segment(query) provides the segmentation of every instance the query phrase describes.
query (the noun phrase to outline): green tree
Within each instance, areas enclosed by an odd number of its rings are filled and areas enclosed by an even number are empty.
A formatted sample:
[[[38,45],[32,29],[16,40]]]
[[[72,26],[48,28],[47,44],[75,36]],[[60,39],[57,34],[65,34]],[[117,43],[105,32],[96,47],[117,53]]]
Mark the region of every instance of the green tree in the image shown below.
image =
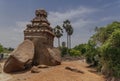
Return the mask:
[[[62,47],[60,48],[61,52],[61,55],[62,57],[67,54],[67,52],[68,48],[66,47]]]
[[[0,43],[0,53],[4,51],[2,50],[4,50],[2,45]]]
[[[109,38],[101,47],[102,62],[102,65],[105,66],[106,70],[107,68],[108,70],[107,74],[108,72],[110,76],[120,77],[120,28],[119,30],[115,30]]]
[[[79,50],[71,49],[69,53],[70,53],[71,56],[80,56],[81,54],[81,52]]]
[[[105,68],[103,69],[107,71],[105,73],[111,76],[120,77],[120,59],[119,61],[120,55],[120,22],[114,21],[116,22],[114,22],[103,27],[96,27],[96,33],[89,39],[91,39],[96,43],[94,51],[95,50],[97,49],[95,48],[99,48],[98,52],[98,56],[99,54],[100,56],[99,62],[101,67],[103,67]],[[88,57],[94,56],[97,54],[93,55],[91,51],[88,55],[89,55]]]
[[[108,39],[114,31],[120,29],[120,22],[115,21],[115,22],[112,23],[107,25],[108,26],[100,27],[96,27],[95,29],[96,33],[91,37],[95,42],[101,46],[107,39],[108,41]]]
[[[76,46],[72,49],[79,50],[80,51],[83,56],[87,51],[86,50],[86,45],[88,44],[80,44]]]
[[[93,38],[91,38],[86,45],[86,54],[85,52],[86,60],[87,62],[92,64],[92,66],[97,66],[98,65],[97,61],[99,60],[95,58],[97,57],[95,56],[99,56],[99,49],[100,48],[96,47],[96,43],[91,39]]]
[[[54,33],[55,35],[58,39],[58,47],[60,47],[60,37],[63,36],[63,30],[58,24],[54,29]]]

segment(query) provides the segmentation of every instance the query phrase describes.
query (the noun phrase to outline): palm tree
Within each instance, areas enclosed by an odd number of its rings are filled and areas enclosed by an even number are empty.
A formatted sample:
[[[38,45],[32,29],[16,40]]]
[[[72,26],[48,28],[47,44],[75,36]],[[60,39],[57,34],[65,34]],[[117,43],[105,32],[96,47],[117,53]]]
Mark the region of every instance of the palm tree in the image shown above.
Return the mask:
[[[65,30],[67,34],[67,48],[71,48],[71,36],[73,33],[73,29],[71,25],[69,20],[67,20],[63,22],[63,27]]]
[[[68,30],[68,34],[69,38],[68,41],[69,39],[69,47],[71,50],[71,36],[73,33],[73,29],[71,25]]]
[[[68,47],[68,37],[69,39],[68,35],[68,31],[70,23],[70,22],[71,21],[67,20],[63,22],[63,27],[65,30],[67,34],[67,49]]]
[[[54,29],[54,33],[55,35],[58,39],[58,47],[60,47],[60,37],[63,36],[63,30],[58,24]]]

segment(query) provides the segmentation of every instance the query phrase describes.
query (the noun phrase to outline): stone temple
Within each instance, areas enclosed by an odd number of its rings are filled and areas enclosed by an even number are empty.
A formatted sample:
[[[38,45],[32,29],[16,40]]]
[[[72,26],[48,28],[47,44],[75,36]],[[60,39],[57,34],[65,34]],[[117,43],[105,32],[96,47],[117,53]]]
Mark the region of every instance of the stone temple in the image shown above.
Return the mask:
[[[47,12],[45,10],[41,9],[35,11],[35,19],[34,17],[31,21],[31,24],[28,24],[27,23],[26,28],[24,31],[24,41],[11,53],[9,58],[7,60],[4,65],[4,72],[8,72],[7,73],[19,71],[27,69],[33,66],[44,65],[52,66],[61,64],[61,58],[59,49],[53,47],[53,43],[55,35],[54,35],[52,27],[50,27],[50,24],[47,19]]]
[[[36,10],[35,14],[36,16],[37,17],[33,18],[32,22],[31,20],[32,24],[28,24],[27,27],[28,28],[24,30],[24,39],[30,39],[32,41],[35,39],[33,38],[38,38],[45,37],[46,41],[46,45],[49,47],[53,47],[54,34],[52,28],[51,29],[50,24],[47,19],[47,12],[44,10]]]

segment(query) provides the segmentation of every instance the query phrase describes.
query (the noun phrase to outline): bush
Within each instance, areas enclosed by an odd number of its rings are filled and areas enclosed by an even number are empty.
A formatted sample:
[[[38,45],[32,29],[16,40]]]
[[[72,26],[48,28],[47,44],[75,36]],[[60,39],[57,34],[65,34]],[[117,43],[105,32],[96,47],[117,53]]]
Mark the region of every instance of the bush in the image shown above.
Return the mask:
[[[62,47],[60,48],[61,52],[61,55],[62,57],[67,54],[67,52],[68,48],[66,47]]]
[[[102,56],[102,63],[103,67],[105,64],[106,66],[107,64],[106,69],[108,69],[111,76],[120,77],[120,30],[115,30],[117,31],[113,32],[108,41],[107,41],[103,44],[101,48]]]
[[[82,53],[78,50],[72,49],[69,51],[70,56],[80,56],[81,54]]]

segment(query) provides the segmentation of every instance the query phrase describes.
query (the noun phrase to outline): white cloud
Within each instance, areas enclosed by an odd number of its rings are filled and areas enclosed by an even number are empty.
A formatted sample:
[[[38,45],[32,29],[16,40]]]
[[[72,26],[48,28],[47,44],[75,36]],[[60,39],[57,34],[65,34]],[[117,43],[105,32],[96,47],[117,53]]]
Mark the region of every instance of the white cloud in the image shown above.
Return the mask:
[[[57,25],[62,25],[63,21],[67,19],[69,19],[70,20],[72,25],[74,29],[73,37],[71,38],[73,38],[72,42],[72,46],[74,46],[81,43],[87,42],[87,38],[88,39],[90,34],[88,30],[86,28],[86,31],[84,27],[88,27],[91,24],[95,23],[94,21],[88,18],[88,19],[85,18],[90,16],[89,15],[94,13],[98,10],[91,8],[81,7],[76,9],[67,10],[64,12],[55,12],[51,11],[53,12],[50,11],[48,17],[49,22],[50,22],[53,27]],[[30,23],[31,22],[23,21],[17,21],[14,26],[11,27],[14,29],[10,29],[7,27],[8,28],[1,31],[0,32],[0,37],[2,37],[2,39],[0,39],[0,40],[4,46],[8,46],[9,48],[9,46],[14,47],[18,46],[23,40],[24,38],[23,34],[23,30],[26,28],[26,24]],[[64,36],[63,38],[62,36],[61,42],[64,41],[66,41],[66,36]],[[56,43],[55,41],[55,45],[57,45],[57,39],[55,39]],[[4,37],[3,35],[4,33]],[[7,32],[8,31],[10,32]],[[87,32],[89,33],[86,33]]]
[[[19,33],[23,32],[23,31],[26,27],[27,24],[30,24],[30,22],[24,21],[20,21],[16,22],[16,28],[12,29],[16,32],[20,32]]]
[[[102,7],[105,8],[111,7],[115,7],[120,6],[120,1],[118,0],[114,1],[113,1],[103,5]]]
[[[111,21],[112,20],[113,21],[120,20],[120,16],[109,16],[107,17],[102,18],[99,20],[103,22],[104,21]]]
[[[72,37],[74,41],[72,41],[72,47],[78,44],[87,42],[88,39],[90,35],[89,30],[90,29],[85,30],[85,27],[87,27],[91,24],[95,24],[96,21],[90,19],[86,19],[86,17],[89,17],[89,15],[94,13],[98,11],[97,9],[82,7],[79,8],[70,10],[68,10],[64,12],[49,12],[48,19],[52,25],[52,27],[55,27],[57,25],[62,25],[63,21],[67,19],[68,19],[73,22],[71,22],[71,23],[74,29],[73,37]],[[64,41],[66,41],[66,36],[62,37],[61,38],[61,42]],[[57,39],[55,39],[56,40],[55,42],[56,47],[57,45]]]
[[[77,9],[73,9],[63,12],[49,12],[48,20],[52,23],[52,27],[53,26],[60,24],[65,20],[67,19],[72,20],[73,20],[77,19],[78,21],[83,20],[81,18],[86,15],[94,12],[98,10],[95,9],[83,7],[81,7]],[[86,22],[85,20],[84,22]]]
[[[13,29],[9,28],[6,28],[8,29],[4,29],[0,30],[0,34],[1,40],[0,38],[0,43],[6,47],[16,47],[23,39],[23,35],[21,31],[21,33],[17,32],[16,33]]]
[[[29,22],[23,21],[18,21],[20,22],[16,22],[15,25],[8,27],[3,27],[2,31],[1,29],[0,32],[0,38],[1,36],[0,43],[1,43],[6,47],[16,47],[22,42],[24,38],[23,33],[24,28],[25,30],[26,24],[30,23]]]

